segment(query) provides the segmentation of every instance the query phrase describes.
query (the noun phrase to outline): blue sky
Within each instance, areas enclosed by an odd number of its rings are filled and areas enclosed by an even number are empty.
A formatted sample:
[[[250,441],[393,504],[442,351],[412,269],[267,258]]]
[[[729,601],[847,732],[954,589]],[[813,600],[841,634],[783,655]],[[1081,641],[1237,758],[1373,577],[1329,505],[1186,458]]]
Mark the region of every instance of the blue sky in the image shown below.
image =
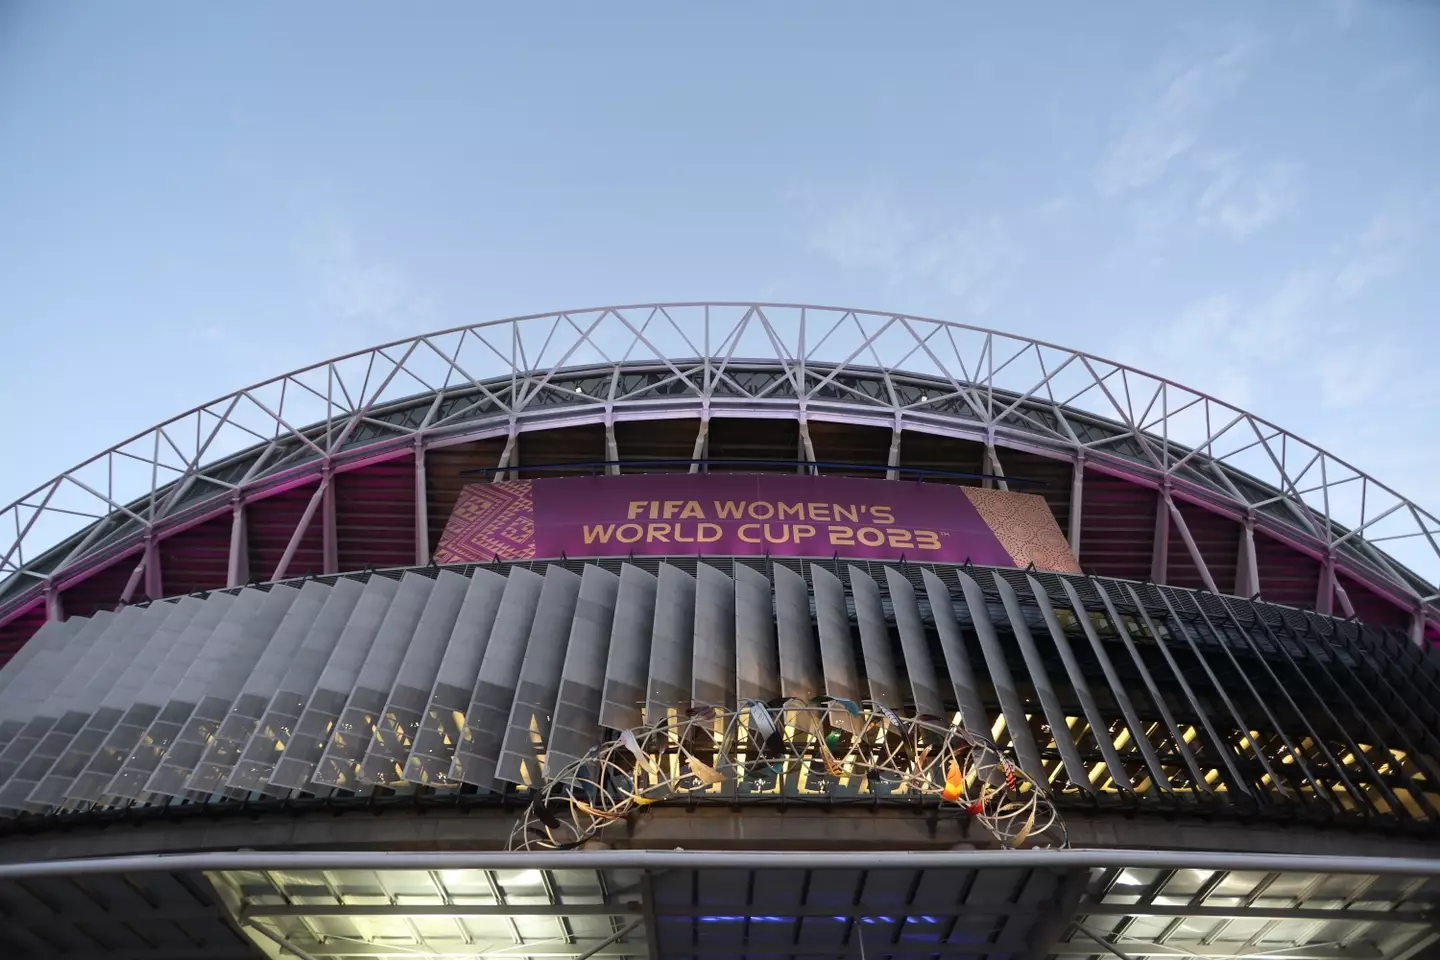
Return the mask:
[[[672,4],[429,5],[232,3],[60,4],[12,0],[0,7],[0,395],[9,454],[0,459],[0,505],[110,444],[197,403],[327,356],[435,328],[553,309],[670,299],[764,299],[871,307],[981,323],[1122,359],[1241,404],[1329,448],[1433,510],[1440,509],[1436,360],[1440,331],[1440,5],[1409,0],[1254,4]]]

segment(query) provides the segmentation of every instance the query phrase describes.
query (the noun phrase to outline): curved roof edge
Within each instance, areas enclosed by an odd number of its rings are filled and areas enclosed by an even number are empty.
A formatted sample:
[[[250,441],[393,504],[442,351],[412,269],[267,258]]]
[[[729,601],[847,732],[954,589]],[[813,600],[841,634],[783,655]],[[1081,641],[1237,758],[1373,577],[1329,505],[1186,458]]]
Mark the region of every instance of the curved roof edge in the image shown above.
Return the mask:
[[[881,312],[804,305],[730,302],[650,304],[604,307],[499,320],[413,337],[328,360],[231,393],[159,424],[66,471],[0,511],[0,622],[101,562],[112,561],[258,490],[294,485],[302,476],[426,445],[568,423],[661,416],[768,415],[868,423],[1030,448],[1119,475],[1266,529],[1326,564],[1377,586],[1399,605],[1440,621],[1440,519],[1346,462],[1257,416],[1173,381],[1054,344],[960,323]]]

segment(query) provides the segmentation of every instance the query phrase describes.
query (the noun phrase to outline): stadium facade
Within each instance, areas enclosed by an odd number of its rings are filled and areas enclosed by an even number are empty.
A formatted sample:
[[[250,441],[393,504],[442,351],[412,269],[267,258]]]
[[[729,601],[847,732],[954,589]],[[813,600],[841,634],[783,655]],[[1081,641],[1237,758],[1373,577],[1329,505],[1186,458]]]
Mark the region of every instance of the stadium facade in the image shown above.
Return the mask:
[[[1435,953],[1440,875],[1440,520],[1340,459],[1216,398],[1074,350],[945,321],[834,308],[732,303],[617,307],[505,320],[406,340],[288,374],[185,413],[44,484],[0,514],[0,942],[13,956],[237,957],[1170,956],[1401,960]]]

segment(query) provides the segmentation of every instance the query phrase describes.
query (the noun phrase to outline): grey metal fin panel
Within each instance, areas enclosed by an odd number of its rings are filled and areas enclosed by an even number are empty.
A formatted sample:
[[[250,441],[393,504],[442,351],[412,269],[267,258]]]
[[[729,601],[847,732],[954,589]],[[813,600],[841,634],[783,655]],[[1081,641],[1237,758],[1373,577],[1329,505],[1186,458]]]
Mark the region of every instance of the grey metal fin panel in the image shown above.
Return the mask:
[[[894,660],[888,626],[885,620],[879,586],[869,574],[854,565],[849,565],[847,569],[856,611],[870,699],[893,710],[904,709],[905,700]]]
[[[470,581],[453,571],[440,571],[430,592],[429,600],[410,639],[386,702],[373,729],[373,735],[360,767],[359,778],[362,783],[395,784],[404,783],[404,769],[436,675],[465,600]]]
[[[1111,691],[1119,705],[1126,724],[1130,732],[1130,738],[1137,746],[1155,783],[1164,791],[1171,791],[1173,787],[1149,738],[1124,685],[1095,629],[1087,610],[1071,583],[1065,578],[1061,578],[1061,586],[1065,592],[1072,610],[1084,633],[1101,667]],[[1209,788],[1202,779],[1199,784],[1209,793]]]
[[[222,790],[226,781],[239,759],[243,747],[253,734],[272,696],[279,687],[302,643],[313,627],[331,593],[331,588],[317,581],[308,581],[302,586],[231,707],[210,740],[200,761],[184,787],[194,799],[202,799]]]
[[[19,721],[23,727],[14,733],[0,754],[0,782],[7,782],[50,729],[54,718],[46,719],[47,705],[74,666],[82,660],[115,618],[115,614],[101,611],[83,623],[68,643],[40,651],[26,675],[25,683],[15,689],[9,703],[6,719]]]
[[[72,805],[98,801],[104,790],[159,709],[146,702],[146,695],[160,669],[185,654],[187,636],[212,630],[233,597],[222,595],[223,601],[214,596],[205,600],[189,597],[180,600],[171,614],[157,629],[135,660],[121,675],[82,734],[89,741],[99,734],[100,742],[89,750],[81,772],[63,794]]]
[[[264,591],[248,588],[241,591],[218,625],[181,667],[183,673],[127,760],[105,791],[112,797],[137,801],[146,795],[146,784],[219,674],[222,665],[242,636],[247,621],[257,615],[267,595]]]
[[[1152,702],[1164,721],[1172,740],[1191,772],[1194,783],[1201,785],[1209,792],[1209,786],[1194,754],[1184,737],[1165,698],[1156,683],[1137,648],[1128,626],[1115,607],[1112,599],[1104,589],[1092,584],[1101,600],[1113,628],[1124,644],[1137,671],[1141,676]],[[1242,779],[1236,779],[1236,788],[1248,796],[1252,792],[1249,783]],[[1174,675],[1178,670],[1166,649],[1160,648]],[[1143,729],[1134,732],[1136,736],[1145,738]],[[1067,582],[1066,586],[1074,600],[1074,591]],[[1183,678],[1176,676],[1184,686]]]
[[[1089,793],[1095,792],[1070,731],[1065,711],[1052,684],[1026,619],[1017,594],[1009,582],[996,571],[992,571],[992,576],[1014,633],[1057,749],[1060,754],[1064,771],[1070,782]]]
[[[83,727],[76,735],[32,796],[33,801],[51,807],[62,806],[75,780],[83,771],[127,709],[134,701],[135,695],[158,663],[162,651],[166,650],[193,616],[201,601],[190,599],[189,601],[156,603],[149,606],[152,616],[139,626],[131,639],[139,644],[118,663],[112,657],[112,666],[96,679],[87,693],[92,707]]]
[[[782,696],[799,698],[808,701],[819,697],[825,690],[825,679],[822,673],[811,620],[809,593],[804,577],[785,566],[777,563],[774,567],[775,611]]]
[[[972,666],[963,636],[955,615],[952,595],[938,575],[927,569],[922,571],[927,596],[948,672],[960,710],[962,726],[983,736],[990,737],[994,721],[985,709],[977,677]]]
[[[108,691],[124,668],[142,649],[172,608],[163,603],[136,609],[137,615],[120,627],[121,618],[117,617],[116,624],[123,636],[111,646],[109,653],[95,669],[89,681],[70,704],[65,715],[60,718],[51,734],[36,752],[26,766],[34,766],[35,785],[23,805],[32,811],[44,811],[59,806],[64,801],[64,790],[84,766],[77,767],[75,756],[77,749],[94,740],[94,736],[81,737]],[[67,756],[71,758],[68,763],[62,763]],[[48,763],[42,761],[47,755]]]
[[[32,685],[29,681],[34,679],[36,667],[35,663],[43,651],[55,651],[66,645],[89,621],[86,617],[74,617],[66,621],[47,621],[4,665],[0,665],[0,756],[10,742],[24,727],[28,718],[20,707]],[[47,658],[54,654],[46,653]]]
[[[1216,752],[1221,754],[1227,764],[1231,766],[1232,755],[1225,740],[1213,723],[1202,699],[1197,696],[1191,681],[1175,659],[1167,642],[1131,584],[1123,584],[1141,619],[1155,639],[1155,644],[1170,665],[1185,693],[1189,697]],[[1241,714],[1181,619],[1172,612],[1168,625],[1183,638],[1201,668],[1201,674],[1206,678],[1228,713],[1236,731],[1250,731],[1255,729]],[[1244,737],[1249,743],[1250,752],[1269,776],[1272,784],[1283,794],[1289,793],[1281,776],[1254,738]],[[1232,772],[1238,778],[1242,774],[1232,766]],[[1197,683],[1199,676],[1193,676]]]
[[[935,620],[935,630],[940,639],[940,650],[945,656],[945,666],[950,675],[950,684],[955,690],[955,700],[960,706],[960,726],[989,738],[994,721],[985,709],[985,702],[981,695],[981,686],[971,663],[971,653],[965,649],[965,638],[955,617],[955,602],[943,580],[930,570],[923,570],[924,594],[930,603],[930,614]]]
[[[208,744],[220,727],[250,675],[300,592],[297,587],[276,584],[263,598],[256,613],[242,624],[242,632],[231,644],[213,678],[144,789],[151,794],[170,797],[179,796],[201,758]]]
[[[524,568],[512,566],[465,716],[463,736],[456,748],[448,776],[451,780],[488,788],[492,785],[503,739],[545,578]]]
[[[689,574],[670,564],[662,564],[659,570],[647,686],[645,723],[655,723],[671,709],[683,709],[689,706],[691,694],[694,628],[695,580]]]
[[[916,713],[921,715],[947,719],[945,703],[927,641],[914,587],[902,573],[893,567],[886,566],[886,586],[891,599]]]
[[[859,703],[864,697],[856,668],[854,648],[843,584],[838,577],[816,564],[810,564],[810,573],[813,589],[822,665],[825,681],[825,692],[827,696]]]
[[[711,565],[700,563],[697,567],[696,582],[691,701],[695,703],[730,709],[735,707],[736,683],[735,586],[731,577]]]
[[[556,564],[547,568],[496,767],[496,779],[523,785],[538,786],[543,780],[543,758],[548,751],[553,716],[566,656],[566,647],[576,613],[582,577]]]
[[[28,641],[23,644],[7,662],[0,666],[0,715],[4,715],[4,706],[7,702],[5,692],[17,678],[25,674],[34,660],[43,650],[57,649],[65,644],[89,619],[84,617],[73,617],[65,621],[47,620]]]
[[[1134,786],[1115,749],[1107,723],[1091,691],[1080,664],[1056,615],[1048,593],[1033,576],[1027,576],[1027,582],[1066,670],[1072,687],[1081,703],[1083,713],[1103,757],[1112,780],[1123,789],[1133,790]]]
[[[240,758],[225,781],[227,791],[250,793],[267,789],[276,766],[293,740],[296,727],[331,657],[368,586],[356,580],[340,579],[332,586],[323,606],[297,649],[278,686],[270,696],[253,733],[240,745]]]
[[[543,774],[547,779],[603,741],[599,719],[606,667],[621,578],[593,564],[584,570],[567,646],[548,747],[545,753]]]
[[[269,778],[270,791],[304,789],[310,784],[316,765],[322,756],[372,646],[384,622],[390,606],[400,588],[397,582],[381,576],[371,576],[363,590],[340,634],[318,679]]]
[[[762,573],[742,563],[735,563],[736,698],[741,701],[748,700],[770,701],[781,696],[781,673],[776,636],[775,608],[770,580]]]
[[[964,571],[956,571],[982,650],[988,671],[1004,715],[1012,746],[1022,769],[1033,778],[1048,782],[1027,717],[1023,703],[1010,670],[993,623],[990,618],[985,598],[978,584]]]
[[[505,577],[488,570],[478,569],[472,573],[465,597],[430,690],[427,705],[406,764],[404,777],[407,781],[434,786],[453,785],[449,773],[457,745],[464,735],[465,719],[485,651],[495,623],[507,582]]]
[[[631,564],[625,564],[621,570],[606,668],[599,722],[605,728],[621,730],[637,727],[643,723],[657,588],[657,577]]]
[[[358,788],[359,769],[408,647],[419,625],[436,582],[427,577],[409,571],[404,575],[373,641],[312,775],[312,781],[321,785],[350,790]]]
[[[29,717],[18,740],[7,747],[5,754],[8,777],[0,788],[0,810],[19,811],[27,808],[28,798],[64,752],[88,718],[89,711],[77,709],[86,702],[83,696],[88,685],[114,652],[131,635],[145,609],[130,606],[104,621],[85,655],[71,663],[68,670]],[[22,752],[22,745],[30,747]]]

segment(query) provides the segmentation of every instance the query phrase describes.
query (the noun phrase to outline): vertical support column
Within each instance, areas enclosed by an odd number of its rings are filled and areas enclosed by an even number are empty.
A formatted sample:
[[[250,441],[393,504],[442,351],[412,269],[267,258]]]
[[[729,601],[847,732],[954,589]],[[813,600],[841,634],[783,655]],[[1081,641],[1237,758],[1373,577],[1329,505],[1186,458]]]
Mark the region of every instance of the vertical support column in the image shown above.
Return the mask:
[[[1168,489],[1163,485],[1157,492],[1157,496],[1151,570],[1150,575],[1152,581],[1158,584],[1167,583],[1170,518]]]
[[[227,587],[238,587],[250,581],[248,547],[247,513],[243,497],[238,491],[232,497],[232,527],[229,548],[229,559],[227,573]]]
[[[612,462],[606,466],[606,475],[619,475],[620,471],[619,461],[618,446],[615,434],[613,410],[607,409],[605,420],[605,459]]]
[[[1335,555],[1333,549],[1327,548],[1325,555],[1321,559],[1321,569],[1318,583],[1315,604],[1316,611],[1325,615],[1333,615],[1336,582],[1335,573]]]
[[[52,622],[60,622],[64,620],[63,606],[60,591],[53,580],[47,580],[44,587],[44,597],[46,608],[46,620]]]
[[[158,539],[153,530],[146,534],[145,538],[144,561],[144,577],[146,594],[152,600],[157,600],[163,597],[163,585],[158,548]]]
[[[707,405],[702,411],[699,427],[692,451],[691,461],[698,461],[706,458],[708,449],[708,432],[710,417]],[[700,464],[692,462],[689,469],[689,474],[696,474],[700,472]]]
[[[1085,455],[1082,449],[1077,455],[1073,468],[1071,497],[1069,519],[1069,546],[1072,554],[1078,562],[1080,555],[1083,508],[1083,486],[1085,467]]]
[[[417,566],[429,563],[431,554],[429,540],[428,496],[426,469],[426,453],[423,439],[417,435],[414,444],[415,492],[414,496],[416,557],[415,562]]]
[[[887,459],[887,465],[886,480],[898,480],[898,470],[901,448],[903,430],[901,420],[897,417],[892,429],[892,436]]]
[[[1425,631],[1425,612],[1423,604],[1413,612],[1409,629],[1409,635],[1411,642],[1423,648]]]
[[[322,573],[329,574],[339,572],[335,493],[336,483],[328,465],[324,469],[322,480],[323,497],[322,530]]]
[[[1238,557],[1235,590],[1235,595],[1248,598],[1253,597],[1260,593],[1257,558],[1256,554],[1253,513],[1248,513],[1242,525],[1241,537],[1238,547]]]

